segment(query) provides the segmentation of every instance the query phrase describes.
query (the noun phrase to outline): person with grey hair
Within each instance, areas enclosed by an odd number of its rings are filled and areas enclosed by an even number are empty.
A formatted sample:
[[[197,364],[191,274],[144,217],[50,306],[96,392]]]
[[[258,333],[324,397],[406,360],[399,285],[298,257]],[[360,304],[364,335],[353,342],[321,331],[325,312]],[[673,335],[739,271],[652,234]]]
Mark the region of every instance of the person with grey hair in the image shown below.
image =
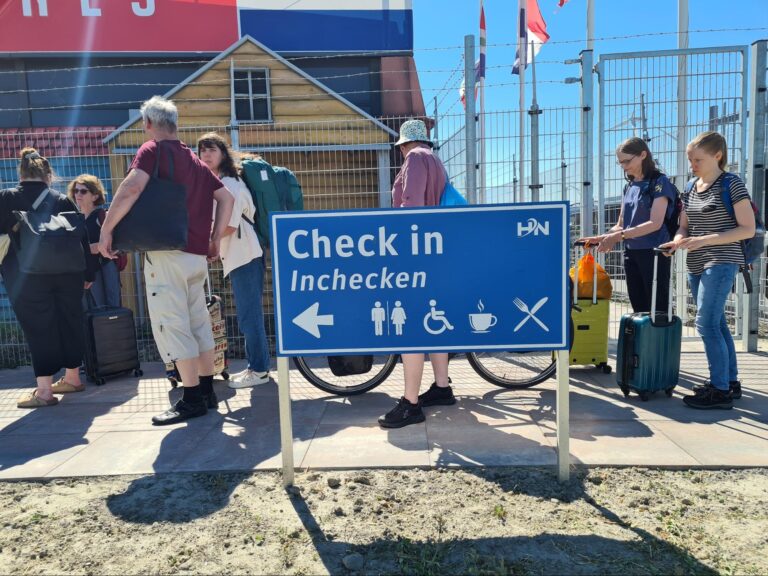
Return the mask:
[[[157,163],[160,178],[172,180],[186,187],[188,218],[188,244],[184,250],[146,252],[144,270],[148,304],[154,338],[164,362],[176,362],[184,388],[183,397],[169,410],[152,418],[154,425],[171,424],[203,415],[210,409],[216,409],[218,404],[213,388],[214,362],[214,341],[206,304],[204,285],[207,275],[207,261],[219,258],[220,242],[229,223],[234,204],[234,196],[198,157],[177,137],[177,109],[172,101],[155,96],[141,106],[144,129],[150,139],[141,146],[134,159],[127,176],[119,186],[101,229],[99,249],[104,257],[116,258],[112,243],[114,227],[125,217],[144,190]],[[216,200],[213,228],[210,224]]]

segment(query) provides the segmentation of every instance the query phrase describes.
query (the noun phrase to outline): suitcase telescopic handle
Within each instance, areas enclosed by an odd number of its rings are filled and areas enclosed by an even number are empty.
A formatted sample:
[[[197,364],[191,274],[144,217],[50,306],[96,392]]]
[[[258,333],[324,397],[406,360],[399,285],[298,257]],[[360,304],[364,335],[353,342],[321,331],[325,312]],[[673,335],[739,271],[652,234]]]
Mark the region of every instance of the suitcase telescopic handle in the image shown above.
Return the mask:
[[[652,289],[651,318],[652,322],[655,322],[657,312],[656,310],[658,283],[657,277],[658,271],[658,260],[660,255],[673,256],[674,252],[669,250],[656,247],[657,248],[653,248],[654,258]],[[670,282],[668,294],[668,302],[667,321],[671,323],[672,315],[672,275],[670,272]]]

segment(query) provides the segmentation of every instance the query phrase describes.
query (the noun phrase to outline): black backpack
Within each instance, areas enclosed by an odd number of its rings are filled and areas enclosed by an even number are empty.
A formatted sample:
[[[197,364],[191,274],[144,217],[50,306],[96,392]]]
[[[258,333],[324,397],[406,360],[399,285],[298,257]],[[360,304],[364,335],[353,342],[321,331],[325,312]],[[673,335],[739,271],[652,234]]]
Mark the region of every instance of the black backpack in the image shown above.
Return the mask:
[[[84,216],[72,205],[73,210],[54,214],[55,205],[60,195],[46,188],[35,201],[30,211],[13,211],[18,222],[11,237],[17,255],[20,271],[26,274],[65,274],[85,271],[86,263],[83,242],[85,233]]]

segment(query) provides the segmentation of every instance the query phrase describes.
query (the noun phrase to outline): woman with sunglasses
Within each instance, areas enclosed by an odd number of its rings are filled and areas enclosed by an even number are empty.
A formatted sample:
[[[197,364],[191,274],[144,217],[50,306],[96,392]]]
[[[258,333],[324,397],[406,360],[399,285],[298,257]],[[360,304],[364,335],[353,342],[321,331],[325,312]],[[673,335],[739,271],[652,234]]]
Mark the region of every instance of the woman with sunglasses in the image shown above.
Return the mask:
[[[88,174],[81,174],[71,181],[68,187],[67,195],[78,207],[85,217],[85,226],[90,249],[89,259],[91,268],[95,270],[95,278],[89,290],[93,300],[84,302],[86,308],[94,304],[98,306],[119,307],[121,303],[121,291],[118,266],[115,260],[103,258],[99,254],[98,248],[101,226],[106,216],[106,211],[103,207],[106,201],[106,194],[102,183],[98,177]]]
[[[669,241],[671,237],[667,224],[672,217],[677,199],[677,190],[665,175],[658,170],[647,143],[641,138],[633,137],[621,143],[616,150],[617,164],[623,169],[627,183],[624,189],[618,221],[606,234],[582,239],[590,244],[598,246],[598,252],[607,253],[620,241],[624,241],[624,255],[623,260],[628,294],[634,313],[651,312],[653,265],[654,258],[653,249]],[[670,259],[660,258],[658,264],[658,275],[657,310],[667,310],[669,297]]]

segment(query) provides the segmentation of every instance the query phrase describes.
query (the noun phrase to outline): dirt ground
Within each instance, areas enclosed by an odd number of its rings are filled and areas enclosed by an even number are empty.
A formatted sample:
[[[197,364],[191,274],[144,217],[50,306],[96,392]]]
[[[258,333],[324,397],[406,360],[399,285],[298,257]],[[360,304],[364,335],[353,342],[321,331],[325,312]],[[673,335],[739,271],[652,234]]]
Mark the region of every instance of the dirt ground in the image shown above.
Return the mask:
[[[708,471],[665,471],[641,469],[594,469],[576,472],[569,485],[558,484],[552,470],[497,468],[449,470],[374,470],[297,474],[296,487],[284,492],[278,473],[180,474],[149,476],[63,479],[40,482],[7,482],[0,485],[0,573],[5,574],[448,574],[768,574],[768,470]]]

